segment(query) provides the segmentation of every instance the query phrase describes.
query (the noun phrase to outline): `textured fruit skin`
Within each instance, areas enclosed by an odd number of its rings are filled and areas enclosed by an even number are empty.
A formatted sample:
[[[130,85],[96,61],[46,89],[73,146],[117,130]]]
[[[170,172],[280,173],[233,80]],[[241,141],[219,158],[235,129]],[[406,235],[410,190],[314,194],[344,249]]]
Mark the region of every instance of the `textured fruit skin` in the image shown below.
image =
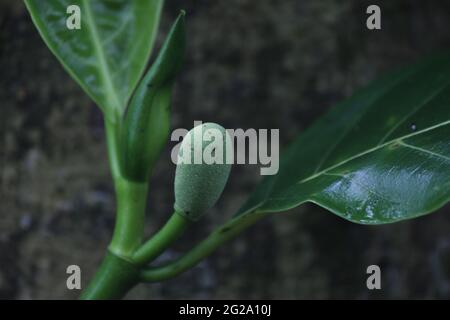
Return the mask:
[[[175,178],[175,202],[174,207],[175,211],[192,221],[196,221],[210,208],[214,205],[219,198],[227,182],[231,168],[231,164],[225,164],[227,152],[225,146],[231,140],[225,129],[220,125],[213,123],[205,123],[190,130],[181,144]],[[191,149],[191,159],[194,160],[195,149],[202,152],[209,145],[214,142],[194,140],[203,133],[208,134],[208,129],[218,129],[222,136],[223,146],[223,164],[214,163],[210,164],[203,163],[195,165],[192,160],[191,164],[183,163],[179,163],[185,148]],[[195,143],[201,143],[201,148],[195,148]]]

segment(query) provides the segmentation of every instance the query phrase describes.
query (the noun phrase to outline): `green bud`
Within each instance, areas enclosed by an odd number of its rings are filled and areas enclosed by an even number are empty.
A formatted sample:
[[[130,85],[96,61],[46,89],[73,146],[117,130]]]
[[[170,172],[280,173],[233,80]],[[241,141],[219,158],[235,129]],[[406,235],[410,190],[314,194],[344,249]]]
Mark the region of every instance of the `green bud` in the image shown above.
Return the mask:
[[[170,112],[171,94],[175,79],[182,65],[185,48],[185,33],[184,16],[186,12],[182,11],[174,23],[155,61],[138,86],[127,109],[121,132],[121,148],[122,152],[121,167],[122,174],[128,179],[141,182],[147,181],[154,166],[163,148],[168,140],[170,124]]]
[[[230,146],[231,140],[230,136],[222,126],[214,123],[205,123],[190,130],[183,140],[181,144],[178,156],[175,179],[175,202],[174,207],[175,211],[192,221],[196,221],[210,208],[214,205],[219,198],[227,182],[231,168],[231,164],[227,164],[227,151],[232,152],[232,150],[227,150],[227,146]]]

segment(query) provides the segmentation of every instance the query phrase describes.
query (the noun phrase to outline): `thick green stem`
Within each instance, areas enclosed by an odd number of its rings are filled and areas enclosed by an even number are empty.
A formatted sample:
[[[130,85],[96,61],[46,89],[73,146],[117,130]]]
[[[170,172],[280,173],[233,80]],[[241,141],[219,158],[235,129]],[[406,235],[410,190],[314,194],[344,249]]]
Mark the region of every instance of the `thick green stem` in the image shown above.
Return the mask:
[[[115,184],[117,200],[117,207],[116,224],[112,240],[109,247],[110,251],[117,255],[122,257],[131,258],[135,251],[142,242],[144,232],[145,212],[148,187],[146,183],[131,182],[123,178],[115,178]]]
[[[131,263],[117,256],[110,252],[108,252],[99,269],[87,288],[85,289],[80,298],[84,300],[94,300],[117,299],[121,298],[134,286],[139,282],[139,269]]]
[[[85,299],[113,299],[122,297],[132,287],[138,283],[138,268],[131,262],[131,258],[135,251],[141,244],[144,232],[144,223],[148,184],[130,181],[122,177],[120,173],[118,143],[118,129],[117,125],[105,119],[106,132],[109,158],[111,170],[114,182],[117,203],[116,223],[112,240],[107,254],[96,274],[80,298]]]
[[[148,182],[136,182],[128,180],[122,176],[120,172],[119,135],[119,120],[115,124],[105,119],[105,125],[109,158],[111,170],[114,182],[117,203],[116,216],[116,223],[112,241],[109,248],[111,252],[121,257],[130,258],[141,243],[143,239],[145,214],[148,186]]]
[[[174,262],[158,267],[148,268],[142,271],[140,276],[142,281],[151,282],[157,282],[172,278],[194,266],[217,249],[221,245],[261,219],[267,215],[267,213],[252,212],[235,218],[229,222],[222,226],[212,233],[189,252]]]
[[[148,263],[152,261],[157,257],[169,246],[181,236],[190,222],[185,218],[176,212],[174,212],[171,217],[163,227],[149,240],[136,251],[132,258],[133,262],[137,263],[139,265],[143,265]]]
[[[105,129],[107,145],[109,163],[111,172],[114,180],[121,175],[120,172],[120,167],[119,141],[120,121],[117,119],[115,123],[105,118],[104,122],[105,124]]]

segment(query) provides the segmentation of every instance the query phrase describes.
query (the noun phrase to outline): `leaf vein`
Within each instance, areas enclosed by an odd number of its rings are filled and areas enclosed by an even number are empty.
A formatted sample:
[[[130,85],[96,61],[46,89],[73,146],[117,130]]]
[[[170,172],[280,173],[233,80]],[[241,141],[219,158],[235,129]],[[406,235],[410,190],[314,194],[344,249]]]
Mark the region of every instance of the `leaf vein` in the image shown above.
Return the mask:
[[[337,168],[342,165],[360,157],[375,151],[389,145],[393,143],[400,143],[404,139],[412,137],[438,128],[450,124],[450,120],[448,120],[443,122],[416,132],[411,133],[400,138],[391,140],[359,153],[325,169],[312,175],[297,182],[297,184],[303,183],[313,179],[333,169]]]
[[[119,100],[114,86],[111,80],[111,72],[109,68],[107,63],[105,54],[100,44],[101,44],[100,37],[98,33],[97,27],[93,18],[92,13],[91,3],[87,0],[83,0],[83,4],[86,12],[86,19],[88,23],[91,27],[88,30],[94,45],[94,49],[99,63],[101,74],[104,84],[107,89],[107,98],[113,106],[112,106],[116,111],[120,110],[121,105]]]
[[[399,141],[398,143],[403,146],[420,152],[428,154],[435,157],[441,158],[445,160],[450,162],[450,157],[434,152],[430,150],[413,145],[407,143],[403,141]]]
[[[394,131],[408,119],[416,113],[423,107],[425,106],[431,101],[449,85],[450,81],[448,81],[442,86],[441,86],[426,99],[409,113],[394,126],[385,134],[378,144],[379,145],[383,143]]]

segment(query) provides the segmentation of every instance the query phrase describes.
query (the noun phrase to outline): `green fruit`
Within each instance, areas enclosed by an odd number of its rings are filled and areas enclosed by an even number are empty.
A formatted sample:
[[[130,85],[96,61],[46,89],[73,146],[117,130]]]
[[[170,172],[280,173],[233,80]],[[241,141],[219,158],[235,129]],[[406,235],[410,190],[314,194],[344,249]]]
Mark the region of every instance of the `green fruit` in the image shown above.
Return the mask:
[[[155,61],[138,86],[127,109],[121,132],[121,148],[122,152],[121,167],[122,174],[128,179],[132,181],[144,182],[148,180],[150,174],[163,148],[168,140],[170,124],[170,111],[171,95],[176,76],[181,68],[185,49],[185,42],[184,11],[182,11],[172,27]]]
[[[223,127],[214,123],[205,123],[190,130],[181,144],[175,178],[175,202],[174,207],[175,211],[192,221],[196,221],[210,208],[214,205],[219,198],[227,182],[231,168],[231,164],[226,164],[227,154],[229,155],[233,150],[227,150],[227,146],[230,147],[231,139],[229,135]],[[196,163],[199,159],[201,163]]]

